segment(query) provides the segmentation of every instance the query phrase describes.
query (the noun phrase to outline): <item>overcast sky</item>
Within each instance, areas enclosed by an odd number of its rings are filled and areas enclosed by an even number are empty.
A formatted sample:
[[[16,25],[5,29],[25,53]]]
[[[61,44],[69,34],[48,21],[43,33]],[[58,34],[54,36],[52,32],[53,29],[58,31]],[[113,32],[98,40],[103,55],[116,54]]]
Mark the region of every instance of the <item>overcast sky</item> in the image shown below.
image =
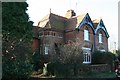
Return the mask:
[[[120,1],[120,0],[27,0],[28,6],[29,4],[28,10],[27,12],[30,18],[30,20],[34,22],[34,25],[37,25],[40,20],[45,16],[50,13],[50,9],[51,7],[51,12],[58,15],[64,16],[67,10],[72,9],[78,14],[76,15],[79,15],[85,13],[89,13],[90,16],[92,20],[97,19],[102,18],[106,28],[110,36],[109,41],[109,49],[114,48],[114,42],[118,43],[118,1]],[[119,45],[116,45],[116,49],[118,46]]]

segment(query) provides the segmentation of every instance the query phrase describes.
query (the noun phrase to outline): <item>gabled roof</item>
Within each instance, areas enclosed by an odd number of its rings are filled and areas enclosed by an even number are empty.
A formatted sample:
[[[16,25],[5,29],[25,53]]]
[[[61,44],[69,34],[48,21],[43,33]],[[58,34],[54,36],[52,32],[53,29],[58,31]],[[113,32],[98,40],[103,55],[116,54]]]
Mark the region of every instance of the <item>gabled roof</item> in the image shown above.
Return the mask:
[[[93,24],[95,29],[97,28],[97,26],[99,23],[101,19],[102,18],[93,20]]]
[[[41,28],[45,27],[49,20],[50,14],[48,14],[48,15],[44,17],[41,21],[38,22],[38,27],[43,27]]]
[[[87,24],[90,25],[90,26],[93,30],[94,32],[94,26],[92,21],[88,13],[82,18],[84,19],[81,19],[80,23],[77,23],[80,25],[76,26],[77,29],[81,29],[80,28],[83,24]]]
[[[75,28],[78,27],[81,22],[84,18],[86,14],[81,14],[83,15],[74,16],[70,18],[66,21],[66,26],[65,27],[66,31],[73,30],[77,29]]]
[[[77,23],[76,27],[79,26],[79,25],[82,21],[86,15],[87,14],[83,14],[78,16],[77,17]]]
[[[93,23],[99,23],[101,19],[102,18],[93,20]]]
[[[93,30],[94,34],[96,34],[98,29],[100,29],[100,28],[104,30],[106,34],[107,39],[109,36],[108,32],[107,31],[101,18],[99,19],[94,20],[92,21],[88,13],[76,16],[71,16],[73,17],[69,18],[64,17],[51,13],[47,15],[40,21],[39,20],[38,27],[45,29],[51,29],[55,30],[53,29],[57,30],[66,31],[70,31],[78,29],[79,30],[82,25],[86,24],[90,25],[90,26]]]
[[[99,22],[95,21],[94,20],[94,25],[96,22],[97,25],[95,31],[96,34],[98,30],[101,29],[105,32],[107,38],[109,38],[109,33],[108,35],[107,29],[106,29],[102,19],[99,19]]]
[[[39,21],[38,26],[38,27],[47,28],[45,29],[55,28],[60,29],[64,29],[65,23],[65,21],[67,18],[61,16],[51,13],[49,14],[43,18],[43,19]]]

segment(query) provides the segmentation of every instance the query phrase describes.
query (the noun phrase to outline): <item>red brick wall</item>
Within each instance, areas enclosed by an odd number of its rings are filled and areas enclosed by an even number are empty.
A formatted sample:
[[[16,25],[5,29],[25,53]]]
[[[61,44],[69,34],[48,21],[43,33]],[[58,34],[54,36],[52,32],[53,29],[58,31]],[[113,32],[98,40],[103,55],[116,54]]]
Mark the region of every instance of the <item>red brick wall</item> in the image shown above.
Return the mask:
[[[41,45],[40,43],[41,48],[43,48],[42,51],[46,45],[47,46],[49,47],[48,54],[49,56],[52,52],[53,53],[55,45],[56,44],[61,44],[62,43],[63,45],[64,41],[64,34],[62,32],[52,31],[44,31],[43,34],[44,36],[41,37],[42,43]],[[44,54],[44,53],[43,52],[43,54]]]
[[[39,48],[39,40],[37,38],[33,38],[32,45],[32,47],[33,51],[34,51]]]
[[[65,35],[65,43],[66,43],[71,40],[71,41],[75,41],[75,37],[76,39],[75,35],[75,31],[69,31],[71,32],[66,32]]]
[[[70,30],[75,29],[77,23],[77,19],[76,18],[72,18],[66,21],[66,25],[65,30]]]
[[[75,31],[67,32],[65,35],[66,40],[65,38],[66,42],[70,40],[75,42],[76,40],[76,44],[77,42],[80,46],[81,44],[81,48],[83,44],[84,45],[84,42],[90,44],[91,45],[92,44],[93,46],[94,42],[94,33],[92,29],[89,25],[85,25],[81,26],[80,31]],[[87,26],[87,27],[89,31],[89,38],[90,38],[88,42],[85,42],[84,39],[84,30],[86,27]],[[84,46],[84,47],[85,47],[86,46]]]
[[[105,33],[102,29],[100,29],[97,31],[96,38],[96,47],[98,48],[100,46],[99,41],[99,31],[103,32],[102,33],[102,38],[103,36],[102,41],[103,41],[102,44],[107,52],[108,50],[108,40]]]
[[[81,27],[79,32],[76,32],[76,36],[79,40],[78,39],[79,43],[79,44],[83,44],[84,40],[84,30],[86,26],[87,26],[89,33],[89,42],[92,44],[94,44],[94,33],[92,29],[89,25],[84,25]]]

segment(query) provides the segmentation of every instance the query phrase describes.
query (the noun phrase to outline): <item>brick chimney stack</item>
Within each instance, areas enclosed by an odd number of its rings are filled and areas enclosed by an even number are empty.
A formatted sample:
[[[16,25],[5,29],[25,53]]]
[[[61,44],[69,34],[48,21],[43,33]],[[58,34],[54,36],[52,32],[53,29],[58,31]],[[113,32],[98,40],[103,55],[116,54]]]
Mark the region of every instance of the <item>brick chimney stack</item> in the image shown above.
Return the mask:
[[[77,15],[76,14],[74,11],[74,10],[71,9],[70,11],[69,9],[65,15],[66,18],[70,18]]]

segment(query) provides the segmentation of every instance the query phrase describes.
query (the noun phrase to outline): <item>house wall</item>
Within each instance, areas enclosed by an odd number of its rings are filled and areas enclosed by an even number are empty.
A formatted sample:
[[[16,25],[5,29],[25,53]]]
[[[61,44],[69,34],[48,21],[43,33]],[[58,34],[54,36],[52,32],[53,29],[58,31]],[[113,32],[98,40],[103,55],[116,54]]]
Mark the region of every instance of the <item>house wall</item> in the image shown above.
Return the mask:
[[[76,30],[65,33],[65,38],[66,44],[68,41],[72,41],[75,42],[80,45],[82,46],[80,47],[92,48],[94,44],[94,33],[92,28],[88,25],[82,25],[80,29],[80,31],[76,31]],[[87,27],[89,31],[89,39],[90,37],[89,41],[85,41],[84,38],[84,30],[86,26],[87,26]]]
[[[43,44],[40,44],[40,54],[44,55],[42,57],[43,60],[41,61],[46,62],[52,61],[51,60],[55,50],[55,42],[57,44],[64,43],[64,37],[63,39],[64,35],[64,34],[60,32],[47,30],[45,31],[43,31],[43,36],[39,39],[41,39],[41,43]],[[45,47],[48,47],[48,55],[45,54]],[[49,32],[49,36],[48,34]]]
[[[66,26],[65,25],[65,30],[74,30],[76,26],[77,22],[77,18],[75,17],[76,18],[72,18],[70,19],[65,22]]]
[[[55,49],[55,44],[59,44],[64,43],[64,34],[61,32],[57,31],[45,30],[47,31],[43,31],[43,34],[41,38],[41,43],[43,44],[40,44],[40,48],[41,50],[40,54],[44,55],[43,58],[44,61],[42,62],[47,62],[51,60],[53,53],[54,55]],[[48,55],[45,54],[45,47],[48,47]],[[48,34],[49,34],[49,35],[48,36]]]
[[[96,36],[95,40],[96,38],[96,48],[99,49],[99,47],[102,47],[106,50],[104,51],[108,51],[108,40],[105,33],[102,29],[99,29],[97,32]],[[102,37],[103,42],[101,43],[99,43],[99,32],[101,31],[103,36]]]
[[[49,61],[54,52],[55,48],[55,45],[58,44],[63,44],[71,42],[71,41],[77,43],[82,49],[84,46],[84,49],[89,49],[89,50],[91,54],[91,50],[93,51],[94,49],[98,49],[102,47],[107,51],[108,51],[108,40],[106,36],[104,31],[101,29],[98,30],[96,36],[93,29],[91,26],[92,26],[92,22],[89,22],[88,16],[87,15],[86,20],[88,22],[86,22],[82,24],[81,25],[81,21],[86,18],[84,18],[85,16],[82,18],[80,15],[79,18],[80,18],[79,20],[77,16],[75,16],[71,15],[73,16],[68,15],[69,17],[69,19],[53,14],[51,14],[48,20],[50,21],[44,26],[44,28],[37,27],[37,26],[33,28],[33,33],[34,31],[33,38],[34,36],[33,41],[32,47],[34,52],[36,49],[40,50],[40,52],[43,56],[44,54],[44,60]],[[89,40],[84,40],[84,30],[86,29],[86,27],[89,32]],[[102,31],[103,37],[103,43],[99,43],[99,37],[98,35],[100,31]],[[45,55],[45,49],[46,45],[49,49],[48,48],[48,53],[49,54]],[[78,31],[76,30],[76,26],[79,26],[80,27],[80,31]],[[96,23],[95,25],[94,23],[94,28],[97,28],[98,23]]]
[[[75,31],[69,31],[71,32],[66,32],[65,35],[65,43],[69,43],[67,42],[71,41],[75,42],[76,36],[75,32],[76,33]]]
[[[94,33],[92,29],[89,25],[82,25],[79,32],[76,32],[76,36],[77,40],[76,42],[80,44],[82,48],[83,47],[92,48],[92,45],[94,45]],[[85,41],[84,38],[84,30],[87,26],[89,33],[89,41]]]
[[[32,45],[32,47],[33,53],[34,51],[39,49],[39,40],[37,38],[33,38]]]

